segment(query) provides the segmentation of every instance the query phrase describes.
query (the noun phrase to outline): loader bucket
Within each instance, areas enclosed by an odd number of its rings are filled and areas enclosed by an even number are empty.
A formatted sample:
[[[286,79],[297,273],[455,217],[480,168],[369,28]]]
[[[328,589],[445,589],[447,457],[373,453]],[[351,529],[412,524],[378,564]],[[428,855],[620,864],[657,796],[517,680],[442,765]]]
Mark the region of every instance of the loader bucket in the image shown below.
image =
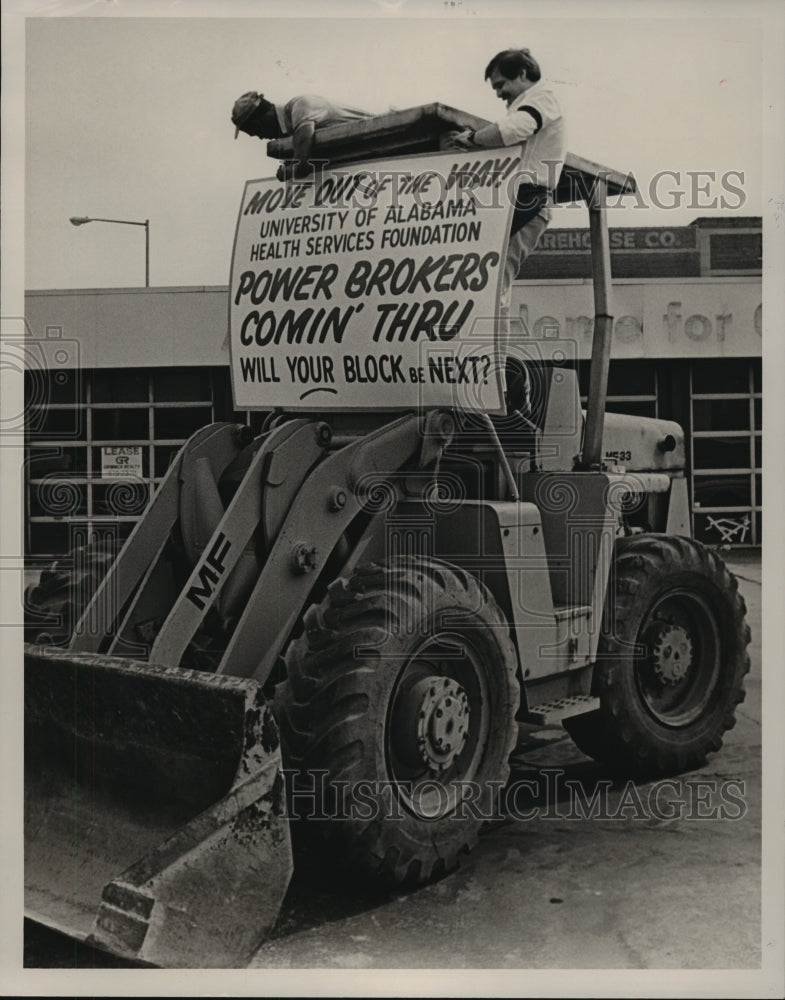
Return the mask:
[[[29,917],[125,958],[161,967],[194,968],[246,966],[276,920],[293,869],[277,728],[258,685],[253,681],[87,653],[69,653],[49,647],[25,645],[25,910]]]

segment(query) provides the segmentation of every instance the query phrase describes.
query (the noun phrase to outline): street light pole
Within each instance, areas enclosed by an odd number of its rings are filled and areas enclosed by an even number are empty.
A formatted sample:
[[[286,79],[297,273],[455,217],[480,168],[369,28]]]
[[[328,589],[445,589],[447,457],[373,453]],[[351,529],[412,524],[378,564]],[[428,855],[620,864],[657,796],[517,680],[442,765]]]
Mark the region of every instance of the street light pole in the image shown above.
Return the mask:
[[[139,226],[143,226],[145,230],[145,287],[149,287],[149,219],[143,222],[139,221],[113,219],[89,217],[71,217],[70,221],[73,226],[80,226],[92,222],[101,222],[117,224],[123,224]]]
[[[145,220],[144,226],[145,230],[145,287],[149,287],[149,220]]]

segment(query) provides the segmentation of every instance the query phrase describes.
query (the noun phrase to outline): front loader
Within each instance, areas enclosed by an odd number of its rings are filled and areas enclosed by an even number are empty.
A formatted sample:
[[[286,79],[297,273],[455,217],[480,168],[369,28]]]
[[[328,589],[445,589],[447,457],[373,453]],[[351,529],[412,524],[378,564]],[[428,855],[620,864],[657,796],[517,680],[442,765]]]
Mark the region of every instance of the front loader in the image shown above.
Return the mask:
[[[495,812],[521,722],[564,725],[580,748],[609,768],[637,775],[664,775],[699,766],[720,744],[742,696],[749,635],[736,582],[717,555],[691,539],[683,431],[674,422],[604,414],[612,329],[606,195],[634,190],[632,179],[568,155],[555,201],[586,201],[590,217],[595,315],[589,395],[584,410],[570,353],[559,339],[497,334],[498,285],[511,207],[496,197],[517,166],[507,149],[482,164],[447,149],[448,131],[483,122],[442,105],[429,105],[319,132],[314,153],[332,166],[299,185],[249,181],[240,210],[229,297],[235,407],[264,411],[261,431],[226,422],[203,428],[184,445],[129,539],[116,555],[91,538],[31,588],[25,653],[26,905],[29,915],[126,957],[161,966],[204,967],[245,965],[275,922],[292,870],[289,822],[295,816],[316,828],[334,860],[387,885],[418,885],[452,870]],[[443,215],[470,220],[436,235],[453,244],[411,248],[430,239]],[[442,177],[440,209],[425,175]],[[284,140],[268,147],[273,156],[292,155]],[[392,189],[399,202],[377,211]]]

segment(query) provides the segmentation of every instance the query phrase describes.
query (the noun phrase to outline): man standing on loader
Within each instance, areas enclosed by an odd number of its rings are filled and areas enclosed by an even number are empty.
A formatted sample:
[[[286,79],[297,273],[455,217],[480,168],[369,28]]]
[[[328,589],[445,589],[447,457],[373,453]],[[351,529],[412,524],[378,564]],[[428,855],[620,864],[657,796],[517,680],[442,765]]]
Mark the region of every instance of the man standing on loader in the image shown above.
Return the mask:
[[[559,179],[565,158],[564,118],[558,98],[541,80],[540,66],[527,48],[505,50],[496,54],[485,69],[485,79],[489,81],[497,96],[507,104],[507,112],[502,118],[478,130],[467,129],[452,136],[451,143],[461,149],[487,148],[524,144],[520,174],[529,179],[520,184],[517,194],[503,278],[500,310],[505,340],[509,333],[509,314],[512,284],[529,254],[533,251],[550,221],[552,196]]]
[[[252,91],[244,94],[234,103],[232,115],[236,139],[240,131],[262,139],[275,139],[292,136],[295,160],[279,166],[278,179],[283,180],[307,176],[312,170],[310,160],[315,132],[326,127],[370,117],[369,113],[353,107],[340,105],[323,97],[312,95],[296,96],[283,105],[276,105],[264,98],[262,94]]]

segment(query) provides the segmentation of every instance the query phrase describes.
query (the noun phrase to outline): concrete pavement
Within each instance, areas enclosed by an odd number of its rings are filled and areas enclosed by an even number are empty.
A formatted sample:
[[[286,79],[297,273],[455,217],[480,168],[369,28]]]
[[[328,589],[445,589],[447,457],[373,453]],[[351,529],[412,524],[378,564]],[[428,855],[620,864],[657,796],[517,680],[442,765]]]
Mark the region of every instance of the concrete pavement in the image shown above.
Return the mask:
[[[610,783],[600,767],[579,753],[561,728],[522,733],[512,777],[538,782],[544,789],[534,818],[511,818],[490,827],[460,869],[434,886],[373,901],[351,892],[316,870],[299,871],[276,936],[261,947],[252,968],[575,969],[755,969],[761,961],[760,915],[761,735],[761,597],[759,552],[725,555],[730,568],[738,575],[753,637],[750,648],[752,666],[736,725],[726,736],[724,746],[704,767],[667,783]],[[604,818],[582,818],[571,780],[587,794],[598,793],[606,806]],[[305,911],[301,909],[303,895],[312,897]]]

